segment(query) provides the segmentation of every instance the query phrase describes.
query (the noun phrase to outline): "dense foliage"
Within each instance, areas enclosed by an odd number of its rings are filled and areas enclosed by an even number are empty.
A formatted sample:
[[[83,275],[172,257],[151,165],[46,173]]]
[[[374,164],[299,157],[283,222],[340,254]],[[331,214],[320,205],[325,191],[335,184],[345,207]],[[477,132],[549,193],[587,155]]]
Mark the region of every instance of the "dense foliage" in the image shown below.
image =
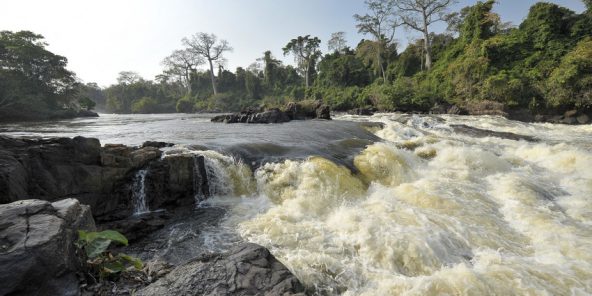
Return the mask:
[[[231,50],[229,43],[211,34],[200,33],[183,41],[184,48],[178,49],[163,61],[164,71],[152,81],[144,79],[133,72],[121,72],[117,83],[101,90],[96,84],[78,84],[73,73],[65,69],[66,59],[46,51],[39,35],[28,32],[2,32],[0,36],[0,110],[18,110],[55,109],[77,106],[92,108],[87,99],[94,101],[98,110],[119,113],[194,112],[205,111],[233,111],[255,105],[273,106],[306,99],[321,100],[337,111],[361,107],[374,107],[381,110],[428,111],[436,104],[455,104],[460,106],[485,101],[503,105],[507,108],[530,109],[533,113],[558,112],[573,108],[592,109],[592,14],[589,1],[584,1],[589,10],[579,14],[552,3],[541,2],[532,6],[525,20],[516,27],[506,23],[492,10],[496,1],[488,0],[446,15],[446,6],[434,13],[435,17],[424,22],[447,20],[449,30],[442,34],[422,30],[424,38],[413,41],[400,53],[391,34],[397,25],[423,24],[424,19],[396,11],[404,3],[398,0],[366,0],[370,14],[354,16],[358,29],[370,38],[359,42],[355,48],[347,48],[343,31],[335,33],[329,43],[330,52],[323,55],[319,52],[320,39],[306,35],[288,39],[283,51],[296,57],[296,67],[282,64],[268,50],[250,66],[230,71],[224,68],[223,52]],[[452,1],[426,0],[427,5],[446,4]],[[201,64],[206,64],[205,70],[198,69]]]
[[[76,107],[79,98],[77,88],[78,84],[74,74],[66,69],[67,58],[52,53],[45,49],[47,44],[43,42],[43,36],[27,31],[14,32],[6,31],[0,31],[0,120],[9,120],[13,118],[17,119],[22,117],[34,119],[41,118],[48,118],[54,112],[69,108]]]

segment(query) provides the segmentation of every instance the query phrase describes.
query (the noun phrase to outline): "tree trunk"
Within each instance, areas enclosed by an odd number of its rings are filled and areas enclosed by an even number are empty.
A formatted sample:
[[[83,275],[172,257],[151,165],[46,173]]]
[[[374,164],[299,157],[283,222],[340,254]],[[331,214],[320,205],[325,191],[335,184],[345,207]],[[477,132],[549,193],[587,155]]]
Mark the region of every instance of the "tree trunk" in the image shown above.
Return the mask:
[[[426,68],[429,71],[431,69],[432,63],[431,50],[431,46],[429,38],[429,34],[427,22],[427,17],[424,12],[424,25],[423,29],[424,39],[424,46],[426,57],[426,62],[425,60]]]
[[[305,89],[308,89],[309,87],[309,77],[310,63],[310,59],[307,59],[305,74]]]
[[[210,67],[210,73],[212,86],[214,95],[218,94],[217,93],[217,89],[216,86],[214,73],[213,70],[213,64],[211,59],[208,59]]]
[[[378,43],[377,56],[377,60],[379,64],[382,76],[383,79],[385,84],[387,83],[387,80],[385,71],[381,56],[381,52],[382,44],[380,40]]]

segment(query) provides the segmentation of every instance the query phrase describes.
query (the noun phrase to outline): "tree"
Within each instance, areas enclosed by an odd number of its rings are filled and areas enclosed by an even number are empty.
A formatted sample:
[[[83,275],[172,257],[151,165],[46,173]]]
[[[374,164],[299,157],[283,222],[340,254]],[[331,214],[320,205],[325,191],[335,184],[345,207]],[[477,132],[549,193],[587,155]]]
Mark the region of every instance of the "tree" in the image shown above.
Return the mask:
[[[214,72],[214,62],[222,62],[224,59],[223,53],[234,50],[232,48],[226,40],[218,40],[217,35],[200,32],[192,36],[191,39],[185,38],[182,39],[183,44],[187,46],[189,51],[194,54],[202,57],[208,61],[210,69],[210,75],[213,93],[217,94],[216,82]]]
[[[129,85],[138,82],[142,80],[142,78],[137,72],[129,71],[121,71],[118,76],[117,81],[119,84]]]
[[[339,31],[341,32],[336,32],[331,34],[331,38],[328,42],[328,50],[331,51],[335,51],[341,53],[343,53],[347,46],[347,42],[345,38],[345,32]]]
[[[267,87],[275,87],[277,80],[277,69],[281,66],[281,62],[273,57],[271,51],[264,51],[264,57],[262,58],[264,65],[264,82]]]
[[[432,66],[432,61],[429,26],[434,23],[440,21],[444,21],[446,16],[446,12],[448,8],[455,0],[395,0],[394,4],[398,10],[397,13],[402,23],[406,26],[423,34],[424,40],[424,47],[426,59],[425,61],[426,69],[430,70]]]
[[[182,84],[186,87],[186,91],[189,96],[191,93],[191,88],[190,81],[192,72],[196,71],[196,67],[204,63],[204,60],[202,56],[196,54],[189,50],[186,49],[182,50],[176,50],[169,56],[164,59],[162,63],[166,68],[165,73],[179,77]]]
[[[78,83],[75,74],[66,69],[67,61],[65,57],[54,54],[46,49],[47,44],[43,41],[44,37],[29,31],[12,32],[8,31],[0,31],[0,119],[16,117],[27,112],[43,114],[66,107],[71,107],[77,103],[76,91]]]
[[[398,25],[394,16],[394,4],[393,0],[366,0],[365,3],[371,13],[364,15],[355,14],[354,18],[357,22],[356,26],[359,33],[368,34],[372,35],[375,40],[374,52],[377,60],[377,64],[380,68],[384,82],[387,82],[386,69],[382,59],[382,55],[393,40],[394,36],[395,30]]]
[[[585,4],[588,11],[592,11],[592,0],[583,0],[581,1]]]
[[[321,55],[319,48],[321,41],[319,38],[315,37],[311,38],[309,34],[305,36],[299,36],[296,38],[291,40],[283,49],[284,55],[291,53],[293,54],[300,70],[304,74],[305,78],[305,86],[308,90],[310,83],[310,77],[311,67],[313,70],[317,60]]]

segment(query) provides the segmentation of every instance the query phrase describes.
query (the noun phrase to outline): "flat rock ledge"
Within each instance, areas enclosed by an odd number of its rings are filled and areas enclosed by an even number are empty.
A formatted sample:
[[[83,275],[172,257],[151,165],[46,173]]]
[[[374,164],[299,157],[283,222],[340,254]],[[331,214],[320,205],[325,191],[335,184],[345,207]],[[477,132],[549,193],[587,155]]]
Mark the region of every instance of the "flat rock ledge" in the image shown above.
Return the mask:
[[[191,261],[176,268],[166,275],[148,286],[138,291],[137,295],[147,296],[152,295],[172,296],[189,295],[290,295],[305,295],[303,286],[296,277],[265,248],[256,244],[246,243],[239,245],[227,253],[202,257]]]

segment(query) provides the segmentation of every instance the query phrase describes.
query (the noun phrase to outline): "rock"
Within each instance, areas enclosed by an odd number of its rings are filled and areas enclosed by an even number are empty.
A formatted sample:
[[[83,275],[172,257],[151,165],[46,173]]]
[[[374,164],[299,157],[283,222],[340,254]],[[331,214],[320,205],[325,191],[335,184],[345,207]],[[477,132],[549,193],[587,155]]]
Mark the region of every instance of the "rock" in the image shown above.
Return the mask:
[[[273,108],[263,111],[259,108],[247,108],[238,113],[228,114],[215,116],[211,118],[211,122],[233,123],[260,123],[264,124],[273,123],[281,123],[293,120],[316,119],[330,119],[330,108],[326,105],[322,105],[320,101],[305,101],[296,103],[292,102],[286,105],[283,110],[277,108]]]
[[[578,114],[579,113],[578,110],[569,110],[564,113],[564,117],[567,118],[572,117],[576,117]]]
[[[159,280],[138,291],[138,295],[266,295],[304,295],[304,287],[292,273],[263,247],[253,244],[241,244],[229,252],[219,255],[206,256],[178,267]]]
[[[371,116],[374,114],[374,110],[370,108],[356,108],[348,111],[347,113],[353,115],[367,116]]]
[[[141,147],[143,148],[148,147],[158,148],[171,147],[175,145],[171,143],[169,143],[157,141],[147,141],[143,143]]]
[[[98,113],[89,110],[85,110],[83,109],[79,111],[78,112],[77,117],[99,117]]]
[[[446,114],[447,112],[450,107],[448,104],[439,103],[435,103],[433,107],[429,110],[429,114]]]
[[[448,114],[455,115],[465,115],[467,114],[466,110],[461,109],[461,108],[456,105],[452,105],[447,111],[446,113]]]
[[[331,120],[330,111],[330,107],[326,105],[323,105],[316,109],[316,118],[318,119]]]
[[[79,269],[79,264],[75,251],[74,242],[77,238],[77,230],[95,231],[94,222],[88,206],[81,205],[76,199],[68,199],[52,203],[40,200],[22,200],[8,204],[0,205],[0,283],[0,295],[79,295],[78,278],[76,273]]]
[[[114,221],[102,224],[101,229],[110,229],[118,231],[123,234],[130,242],[134,242],[142,238],[163,227],[170,216],[166,211],[159,211],[153,212],[130,216],[124,219]]]
[[[578,123],[581,124],[585,124],[589,123],[590,119],[589,121],[589,116],[585,114],[583,114],[581,115],[576,118]]]
[[[536,119],[535,118],[530,111],[531,110],[525,109],[517,109],[513,110],[508,111],[508,119],[520,121],[525,122],[532,122]]]
[[[152,147],[137,148],[120,145],[107,145],[103,148],[97,139],[80,137],[71,138],[34,139],[19,139],[0,136],[0,203],[7,203],[24,199],[38,199],[52,201],[73,197],[92,207],[94,215],[103,215],[114,211],[131,210],[129,185],[136,171],[159,159],[162,153],[158,148]]]
[[[577,119],[574,117],[564,117],[564,118],[561,123],[572,125],[577,123]]]
[[[539,140],[534,137],[522,135],[517,134],[508,132],[502,132],[486,130],[473,127],[462,124],[458,125],[450,125],[454,130],[455,133],[459,133],[471,136],[476,138],[491,137],[496,137],[504,139],[517,140],[515,141],[524,140],[530,142],[535,142]]]
[[[468,102],[465,107],[469,115],[489,115],[504,116],[505,118],[509,114],[506,112],[504,104],[499,102],[484,100],[480,101]]]

